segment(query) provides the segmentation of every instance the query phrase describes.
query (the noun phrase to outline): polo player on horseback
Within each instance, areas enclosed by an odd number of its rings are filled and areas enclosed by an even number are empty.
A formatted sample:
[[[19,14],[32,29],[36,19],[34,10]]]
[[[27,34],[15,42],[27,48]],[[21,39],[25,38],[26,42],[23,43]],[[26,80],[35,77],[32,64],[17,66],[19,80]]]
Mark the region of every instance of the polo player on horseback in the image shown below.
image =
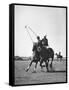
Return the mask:
[[[33,51],[33,59],[37,59],[35,60],[40,59],[40,52],[42,45],[42,43],[39,36],[37,36],[37,38],[38,42],[36,43],[34,43],[32,51]]]
[[[33,43],[33,49],[32,48],[33,53],[33,57],[29,65],[26,70],[27,72],[29,70],[33,62],[37,63],[35,65],[34,71],[35,70],[36,70],[37,65],[40,60],[40,65],[42,69],[42,63],[45,62],[45,66],[46,66],[48,72],[48,62],[49,58],[52,58],[50,66],[51,66],[52,69],[52,63],[54,56],[54,52],[52,48],[47,48],[48,44],[48,40],[45,35],[44,37],[41,41],[40,39],[39,35],[38,37],[37,35],[29,26],[25,26],[25,28],[26,28],[32,31],[35,36],[37,36],[37,37],[38,42],[37,43]],[[33,42],[33,41],[29,32],[28,31],[27,29],[27,31],[28,33],[32,41]]]
[[[48,71],[49,71],[48,66],[49,58],[52,58],[50,65],[51,70],[52,68],[52,63],[54,56],[54,50],[53,52],[52,48],[47,48],[49,49],[45,48],[48,46],[48,42],[46,41],[46,37],[44,37],[41,41],[39,36],[37,36],[37,38],[38,42],[33,44],[33,50],[32,48],[33,53],[33,57],[32,60],[26,70],[27,72],[29,70],[33,62],[35,63],[35,67],[34,70],[36,73],[36,70],[38,62],[40,62],[41,69],[43,69],[43,67],[42,63],[45,62],[45,66],[47,70]],[[41,42],[44,41],[43,43]]]
[[[41,41],[39,36],[37,36],[38,43],[37,41],[37,43],[33,43],[33,47],[32,52],[33,50],[33,55],[32,60],[28,67],[26,71],[28,71],[31,66],[33,62],[36,63],[34,70],[34,72],[37,67],[38,60],[39,62],[41,57],[40,56],[40,52],[42,45]]]
[[[47,48],[48,48],[49,44],[48,46],[48,40],[46,34],[42,40],[42,45]]]

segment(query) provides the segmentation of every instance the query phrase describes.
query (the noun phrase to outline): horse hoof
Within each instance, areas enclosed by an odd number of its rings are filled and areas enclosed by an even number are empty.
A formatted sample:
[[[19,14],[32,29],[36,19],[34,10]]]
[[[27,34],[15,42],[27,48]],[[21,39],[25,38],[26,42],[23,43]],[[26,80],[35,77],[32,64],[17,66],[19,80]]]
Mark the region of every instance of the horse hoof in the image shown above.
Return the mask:
[[[24,70],[27,72],[28,72],[29,69]]]

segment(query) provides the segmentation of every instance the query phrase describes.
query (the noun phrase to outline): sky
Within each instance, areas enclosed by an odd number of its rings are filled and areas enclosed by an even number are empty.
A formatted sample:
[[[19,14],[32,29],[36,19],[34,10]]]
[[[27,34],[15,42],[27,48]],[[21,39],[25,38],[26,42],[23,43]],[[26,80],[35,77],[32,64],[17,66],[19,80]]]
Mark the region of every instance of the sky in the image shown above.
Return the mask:
[[[41,40],[44,36],[45,35],[47,35],[47,38],[49,43],[49,47],[51,47],[54,51],[56,53],[61,52],[61,53],[65,58],[66,54],[66,9],[64,8],[60,8],[44,7],[28,6],[15,5],[15,56],[31,56],[33,52],[32,51],[33,44],[31,39],[28,33],[29,32],[33,40],[33,42],[37,42],[36,36],[27,28],[25,28],[26,25],[30,26],[35,33],[39,36],[40,36]]]

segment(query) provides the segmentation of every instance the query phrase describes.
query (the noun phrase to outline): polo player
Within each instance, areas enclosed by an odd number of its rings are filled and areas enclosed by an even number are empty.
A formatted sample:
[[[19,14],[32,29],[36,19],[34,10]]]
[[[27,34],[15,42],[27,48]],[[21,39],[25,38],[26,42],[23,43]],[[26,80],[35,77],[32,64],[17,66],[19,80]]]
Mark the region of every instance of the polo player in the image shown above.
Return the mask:
[[[38,42],[36,43],[34,43],[32,51],[33,51],[33,60],[41,59],[40,58],[40,52],[42,45],[42,43],[39,36],[37,36],[37,38]]]
[[[48,46],[48,40],[46,34],[42,40],[42,45],[47,48],[48,48],[49,44]]]

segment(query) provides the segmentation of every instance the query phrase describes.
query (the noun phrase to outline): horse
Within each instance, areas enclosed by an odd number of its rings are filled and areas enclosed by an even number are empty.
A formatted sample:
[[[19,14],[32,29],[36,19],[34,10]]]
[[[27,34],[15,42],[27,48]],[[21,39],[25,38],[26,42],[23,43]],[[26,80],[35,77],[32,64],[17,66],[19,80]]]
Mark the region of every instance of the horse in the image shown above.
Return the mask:
[[[42,64],[44,61],[45,63],[45,65],[48,72],[49,70],[48,65],[50,60],[51,60],[50,65],[50,69],[53,70],[53,66],[52,65],[54,57],[54,52],[52,48],[50,48],[42,47],[41,51],[40,52],[41,58],[42,58],[40,62],[41,69],[42,67],[43,69]]]
[[[55,55],[57,56],[57,60],[60,59],[60,62],[62,60],[63,56],[56,53]]]
[[[36,72],[36,70],[38,62],[40,62],[40,58],[41,60],[40,55],[39,49],[40,49],[42,48],[38,47],[37,43],[34,43],[32,51],[33,51],[33,59],[32,57],[31,61],[26,70],[26,72],[29,70],[33,62],[34,64],[35,62],[34,72]]]
[[[50,58],[52,59],[50,65],[51,71],[52,69],[52,64],[54,56],[54,52],[52,48],[48,48],[48,49],[44,47],[40,47],[40,46],[36,48],[36,51],[34,56],[32,60],[26,70],[27,72],[29,70],[33,62],[35,63],[35,67],[34,70],[36,73],[36,70],[38,62],[40,62],[41,70],[43,68],[42,63],[45,62],[45,66],[47,70],[48,71],[49,71],[48,66],[48,65]],[[36,47],[36,46],[35,45],[35,47]]]

